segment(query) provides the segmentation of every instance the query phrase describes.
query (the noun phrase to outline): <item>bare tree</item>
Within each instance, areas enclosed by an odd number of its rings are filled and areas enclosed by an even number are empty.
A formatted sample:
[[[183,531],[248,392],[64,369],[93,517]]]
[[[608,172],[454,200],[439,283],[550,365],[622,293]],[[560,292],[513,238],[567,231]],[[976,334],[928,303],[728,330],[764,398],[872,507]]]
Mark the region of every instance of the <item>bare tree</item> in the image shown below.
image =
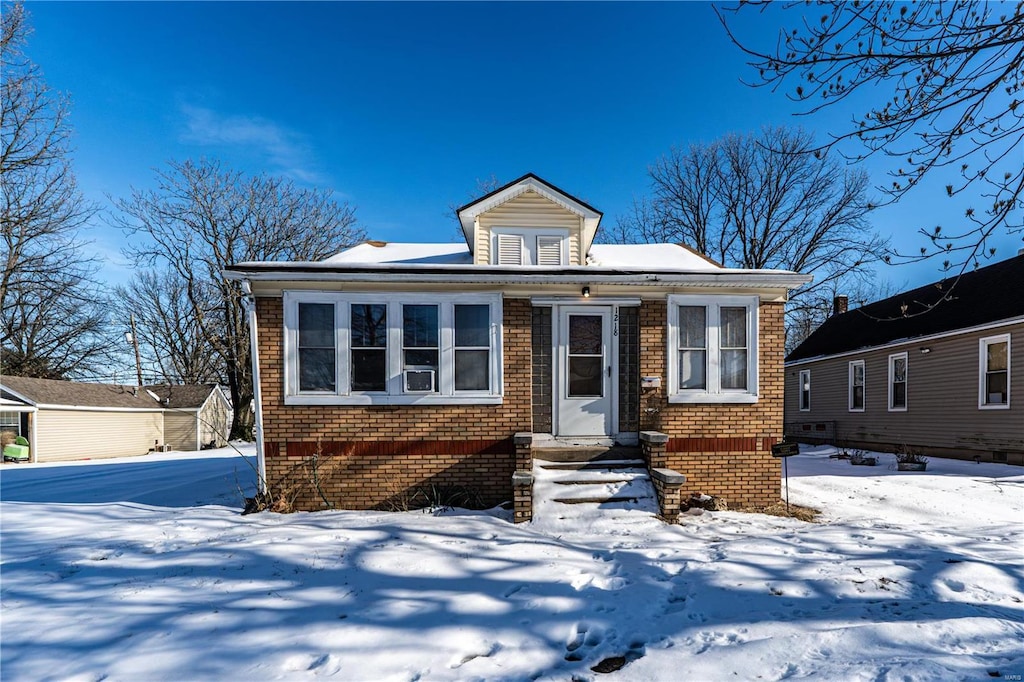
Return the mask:
[[[751,57],[759,78],[753,84],[777,89],[787,86],[790,99],[807,104],[804,114],[814,114],[856,95],[869,97],[868,110],[816,151],[851,140],[860,143],[855,153],[846,152],[852,160],[880,153],[892,157],[891,181],[884,189],[890,201],[897,201],[929,175],[945,177],[945,194],[954,198],[972,187],[980,210],[967,207],[964,221],[948,231],[939,226],[919,229],[930,242],[917,254],[893,254],[902,259],[916,260],[946,254],[945,269],[952,267],[951,257],[962,269],[995,252],[987,243],[998,229],[1017,235],[1024,230],[1024,101],[1024,2],[980,2],[972,0],[945,2],[835,2],[788,3],[784,11],[794,15],[793,26],[782,29],[773,47],[758,49],[730,29],[729,13],[765,11],[768,2],[744,2],[717,13],[732,40]]]
[[[144,376],[153,377],[156,383],[179,384],[222,383],[224,379],[224,364],[219,361],[213,346],[204,335],[188,294],[185,280],[176,273],[169,271],[141,271],[126,285],[117,287],[114,296],[114,309],[120,319],[125,320],[134,314]],[[216,308],[213,299],[199,302],[199,307],[206,311]],[[204,293],[216,295],[212,287],[196,288],[196,298]]]
[[[891,281],[865,278],[858,278],[851,280],[837,280],[814,296],[801,298],[791,302],[787,309],[786,343],[785,348],[787,353],[792,351],[833,314],[835,297],[841,295],[847,298],[849,309],[853,309],[894,295],[907,289],[907,283],[895,284]]]
[[[633,215],[620,220],[619,233],[647,242],[683,242],[727,267],[786,269],[815,275],[815,282],[793,293],[793,299],[807,301],[824,296],[839,282],[849,282],[866,276],[869,265],[883,254],[887,242],[872,232],[869,223],[868,177],[861,171],[844,169],[835,161],[805,153],[814,144],[811,136],[803,131],[768,127],[756,135],[730,135],[709,144],[695,144],[685,149],[674,148],[649,168],[653,195],[635,203]]]
[[[102,294],[91,280],[99,264],[84,253],[84,245],[78,238],[78,230],[95,214],[95,207],[85,201],[77,188],[70,164],[68,100],[48,89],[37,66],[24,55],[23,48],[30,30],[22,3],[6,6],[0,21],[0,64],[3,74],[0,84],[0,182],[2,186],[2,246],[0,252],[0,315],[2,319],[3,371],[52,378],[83,377],[95,372],[109,357]]]
[[[221,361],[234,408],[231,437],[247,437],[251,432],[252,382],[248,331],[239,284],[226,281],[221,274],[228,265],[248,261],[291,260],[319,260],[364,237],[357,225],[353,207],[335,200],[329,190],[300,189],[290,181],[268,176],[249,176],[227,169],[217,161],[205,160],[169,163],[167,170],[157,172],[157,188],[149,191],[133,190],[130,197],[115,201],[118,212],[112,219],[132,240],[125,253],[139,265],[166,270],[179,280],[189,307],[188,314],[202,338]]]

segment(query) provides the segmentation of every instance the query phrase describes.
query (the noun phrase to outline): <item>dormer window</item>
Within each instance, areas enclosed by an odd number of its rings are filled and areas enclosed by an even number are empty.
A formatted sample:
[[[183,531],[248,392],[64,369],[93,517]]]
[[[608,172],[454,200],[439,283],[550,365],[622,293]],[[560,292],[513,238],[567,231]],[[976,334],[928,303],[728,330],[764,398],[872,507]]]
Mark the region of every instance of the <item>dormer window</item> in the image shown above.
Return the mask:
[[[532,265],[552,267],[565,266],[568,262],[568,231],[553,229],[501,228],[493,229],[492,256],[491,263],[497,265]]]

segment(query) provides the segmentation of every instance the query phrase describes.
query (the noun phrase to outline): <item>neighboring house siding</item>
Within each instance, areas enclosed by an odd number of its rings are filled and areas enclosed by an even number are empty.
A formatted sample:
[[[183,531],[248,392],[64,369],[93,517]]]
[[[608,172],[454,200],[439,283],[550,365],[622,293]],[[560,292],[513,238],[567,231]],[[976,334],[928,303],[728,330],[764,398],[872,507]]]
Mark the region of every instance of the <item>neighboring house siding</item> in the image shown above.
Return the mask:
[[[666,303],[662,301],[644,301],[640,311],[640,375],[662,377],[662,390],[641,396],[640,409],[640,430],[657,430],[669,435],[667,465],[685,475],[684,493],[701,493],[723,497],[734,507],[773,505],[780,497],[781,468],[779,460],[771,457],[770,448],[782,436],[783,394],[784,303],[761,303],[759,307],[759,400],[753,404],[669,404],[664,398],[666,375]]]
[[[531,431],[531,308],[528,299],[506,299],[503,304],[504,399],[501,405],[364,406],[315,406],[285,405],[283,399],[283,306],[280,298],[258,298],[259,348],[267,477],[270,486],[284,496],[301,487],[305,489],[293,502],[295,508],[318,509],[329,506],[308,484],[313,479],[312,457],[318,453],[316,475],[320,490],[332,506],[354,509],[400,509],[409,489],[459,485],[474,490],[486,506],[512,499],[511,477],[516,465],[511,437],[515,432]]]
[[[898,446],[910,446],[933,454],[971,458],[978,454],[988,462],[994,452],[1008,453],[1008,462],[1024,463],[1024,323],[932,340],[913,341],[894,346],[815,361],[793,364],[786,368],[786,423],[799,440],[804,425],[822,423],[834,422],[836,442],[852,446],[890,450]],[[1010,333],[1010,409],[979,409],[979,339]],[[907,411],[889,411],[888,406],[888,356],[902,352],[907,352]],[[855,360],[865,360],[866,383],[864,412],[851,413],[848,409],[848,363]],[[811,410],[800,412],[798,401],[799,370],[811,370]],[[919,350],[924,346],[931,349],[926,355]]]
[[[163,442],[163,416],[161,412],[124,412],[81,410],[64,410],[41,408],[37,414],[37,461],[43,462],[106,457],[142,455],[150,451],[156,442]]]
[[[551,228],[569,231],[569,265],[584,265],[581,253],[581,217],[533,191],[528,191],[503,204],[480,215],[479,219],[480,227],[476,236],[476,263],[487,264],[491,262],[492,229],[501,227],[514,228]]]
[[[225,401],[214,393],[206,403],[200,415],[201,419],[199,424],[200,434],[200,447],[204,447],[212,443],[217,447],[222,447],[226,445],[230,430],[231,422],[231,411]]]
[[[197,449],[196,434],[196,412],[181,412],[169,410],[164,415],[164,443],[168,445],[174,450],[191,451]]]

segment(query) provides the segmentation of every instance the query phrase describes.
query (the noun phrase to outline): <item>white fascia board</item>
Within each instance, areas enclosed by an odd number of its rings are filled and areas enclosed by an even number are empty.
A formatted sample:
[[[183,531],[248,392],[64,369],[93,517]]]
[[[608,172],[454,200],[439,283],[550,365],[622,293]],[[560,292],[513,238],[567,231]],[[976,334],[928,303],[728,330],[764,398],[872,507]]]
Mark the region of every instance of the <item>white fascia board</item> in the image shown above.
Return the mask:
[[[980,332],[1021,323],[1024,323],[1024,315],[990,323],[918,337],[898,339],[884,344],[873,346],[867,346],[839,353],[812,357],[799,360],[786,362],[784,367],[793,367],[833,359],[890,349],[912,344],[919,344],[960,335]]]
[[[150,408],[131,408],[109,407],[89,406],[50,404],[37,404],[38,409],[46,409],[76,411],[107,412],[142,413],[160,413],[165,412],[165,409],[160,407]]]
[[[493,285],[518,284],[622,284],[638,286],[691,286],[737,288],[758,288],[795,289],[811,281],[810,276],[785,272],[767,273],[755,271],[721,271],[710,273],[639,272],[610,269],[597,269],[590,266],[571,266],[562,269],[562,273],[534,274],[515,266],[492,266],[486,272],[472,273],[391,272],[387,267],[361,269],[342,272],[325,270],[321,271],[225,271],[224,275],[228,280],[247,279],[254,281],[307,282],[329,281],[334,282],[380,282],[383,274],[388,281],[415,284],[489,284]]]
[[[27,405],[23,405],[3,404],[0,408],[0,412],[32,413],[38,410],[37,406]]]

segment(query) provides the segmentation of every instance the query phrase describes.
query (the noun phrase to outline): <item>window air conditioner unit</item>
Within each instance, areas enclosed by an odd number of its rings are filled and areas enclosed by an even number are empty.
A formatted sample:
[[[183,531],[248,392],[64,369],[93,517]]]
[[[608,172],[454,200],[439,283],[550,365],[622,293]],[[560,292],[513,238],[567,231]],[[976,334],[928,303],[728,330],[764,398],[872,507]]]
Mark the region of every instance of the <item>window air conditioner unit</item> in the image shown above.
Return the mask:
[[[429,393],[434,392],[434,387],[435,369],[407,369],[403,371],[404,379],[404,390],[408,393]]]

